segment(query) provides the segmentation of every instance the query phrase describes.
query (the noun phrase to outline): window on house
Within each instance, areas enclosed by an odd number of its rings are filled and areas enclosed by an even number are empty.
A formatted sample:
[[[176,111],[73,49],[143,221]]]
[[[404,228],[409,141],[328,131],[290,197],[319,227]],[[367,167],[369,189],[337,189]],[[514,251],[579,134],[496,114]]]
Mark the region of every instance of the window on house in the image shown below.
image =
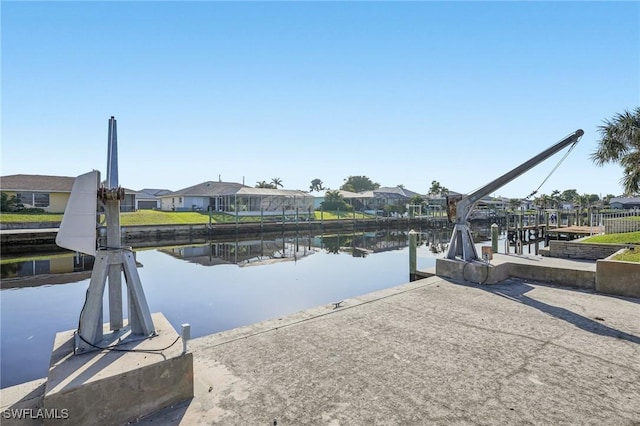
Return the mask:
[[[179,203],[182,203],[182,197],[179,197]]]
[[[50,193],[45,193],[23,192],[21,193],[17,193],[17,199],[19,200],[19,204],[22,204],[26,208],[45,208],[50,206]]]

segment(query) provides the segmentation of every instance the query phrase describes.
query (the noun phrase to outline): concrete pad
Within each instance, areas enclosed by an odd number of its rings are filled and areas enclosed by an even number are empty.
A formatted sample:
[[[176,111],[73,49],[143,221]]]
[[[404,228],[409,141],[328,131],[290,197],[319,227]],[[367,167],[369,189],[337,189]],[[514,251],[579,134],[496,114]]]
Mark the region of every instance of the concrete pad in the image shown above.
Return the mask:
[[[435,277],[345,301],[341,309],[328,305],[286,317],[193,340],[191,345],[195,358],[195,399],[142,420],[141,424],[297,425],[302,424],[343,425],[457,424],[606,425],[640,423],[640,299],[615,298],[579,291],[511,280],[492,286],[466,285]]]
[[[470,282],[480,284],[495,284],[510,278],[510,264],[505,262],[498,262],[486,263],[482,261],[467,262],[445,258],[438,258],[436,261],[436,271],[438,276],[460,281]]]
[[[193,362],[191,353],[182,354],[182,344],[178,335],[164,316],[160,313],[151,315],[158,335],[154,338],[131,342],[117,347],[117,351],[112,350],[73,355],[74,339],[74,330],[60,333],[56,335],[44,397],[43,406],[45,410],[66,410],[66,418],[44,419],[44,424],[110,425],[122,424],[193,396]],[[105,331],[108,332],[109,324],[105,324]]]
[[[174,404],[139,421],[143,425],[262,425],[319,424],[323,425],[398,424],[473,425],[516,424],[539,425],[631,425],[640,424],[640,299],[611,297],[578,290],[546,286],[513,279],[491,286],[477,286],[435,277],[345,300],[339,309],[332,304],[194,340],[189,345],[194,354],[194,399]],[[12,394],[13,387],[0,392],[5,407],[5,392]]]
[[[42,418],[38,418],[38,410],[42,408],[46,379],[39,379],[0,390],[0,403],[2,413],[0,417],[0,423],[4,426],[34,426],[42,424]]]
[[[595,280],[596,266],[595,261],[553,258],[534,255],[494,254],[493,259],[489,264],[481,261],[471,262],[441,258],[436,259],[436,267],[437,275],[445,278],[482,284],[495,284],[512,277],[558,285],[591,289],[595,288]]]

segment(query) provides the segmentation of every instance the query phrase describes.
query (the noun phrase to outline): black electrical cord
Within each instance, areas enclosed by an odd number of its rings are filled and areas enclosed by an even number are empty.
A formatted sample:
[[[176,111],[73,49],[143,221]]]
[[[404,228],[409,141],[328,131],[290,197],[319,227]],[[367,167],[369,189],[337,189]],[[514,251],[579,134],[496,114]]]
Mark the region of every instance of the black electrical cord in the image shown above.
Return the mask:
[[[96,349],[102,350],[122,352],[161,352],[170,348],[182,337],[178,336],[171,344],[164,348],[158,349],[122,349],[116,347],[130,342],[121,342],[115,345],[104,347],[98,346],[91,343],[86,340],[80,333],[80,322],[83,314],[86,308],[88,297],[89,289],[87,289],[84,303],[81,310],[76,333],[81,340],[86,344]],[[155,332],[153,335],[147,336],[143,339],[151,338],[156,336]]]
[[[132,249],[128,247],[116,247],[102,246],[98,246],[97,250],[105,250],[109,251],[122,250],[128,251],[133,253],[134,252],[133,249]]]
[[[172,347],[182,337],[179,336],[169,345],[163,348],[155,349],[125,349],[117,348],[117,346],[124,345],[130,342],[122,342],[112,346],[103,347],[95,345],[89,342],[82,336],[78,330],[77,334],[80,339],[85,343],[90,346],[97,349],[109,351],[124,352],[131,352],[150,353],[161,352],[166,350]],[[148,336],[144,339],[150,338],[155,336]]]

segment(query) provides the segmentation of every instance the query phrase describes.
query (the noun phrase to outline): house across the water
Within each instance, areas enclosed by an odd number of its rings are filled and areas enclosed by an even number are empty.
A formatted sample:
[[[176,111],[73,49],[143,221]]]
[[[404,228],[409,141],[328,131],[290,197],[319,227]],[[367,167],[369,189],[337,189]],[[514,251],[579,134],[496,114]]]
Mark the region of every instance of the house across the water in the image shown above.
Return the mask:
[[[62,176],[18,174],[0,177],[0,191],[10,197],[16,197],[16,208],[21,209],[36,208],[48,213],[64,213],[68,201],[70,196],[75,177]],[[125,198],[121,203],[121,211],[129,212],[141,209],[159,208],[160,201],[157,195],[171,192],[167,190],[148,190],[136,191],[125,188]]]
[[[38,208],[49,213],[63,213],[69,198],[75,177],[59,176],[18,174],[0,177],[0,191],[10,197],[16,197],[16,207],[21,208]]]
[[[640,208],[640,197],[612,197],[609,201],[609,206],[613,209],[631,209]]]
[[[314,197],[305,191],[264,188],[256,188],[233,182],[224,182],[208,181],[193,186],[159,196],[162,211],[212,211],[232,214],[240,216],[279,215],[290,215],[294,214],[305,215],[313,211]]]

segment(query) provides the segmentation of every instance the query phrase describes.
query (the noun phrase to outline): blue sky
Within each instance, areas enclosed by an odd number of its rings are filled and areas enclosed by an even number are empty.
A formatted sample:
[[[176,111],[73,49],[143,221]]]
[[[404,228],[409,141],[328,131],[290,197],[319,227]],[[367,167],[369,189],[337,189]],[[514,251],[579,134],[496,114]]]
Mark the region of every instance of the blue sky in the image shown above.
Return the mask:
[[[337,189],[348,175],[365,175],[384,186],[400,185],[425,194],[433,179],[458,192],[469,192],[498,177],[581,127],[586,135],[539,192],[575,188],[579,193],[620,194],[620,166],[595,167],[588,156],[596,149],[601,120],[640,105],[640,2],[75,2],[1,2],[2,38],[2,117],[1,174],[43,174],[75,176],[96,168],[106,173],[107,119],[113,114],[118,120],[120,184],[133,190],[148,187],[176,190],[208,180],[245,181],[249,186],[278,176],[287,188],[308,190],[311,180],[318,177],[330,188]],[[560,153],[494,194],[523,198],[538,186],[561,157]]]

